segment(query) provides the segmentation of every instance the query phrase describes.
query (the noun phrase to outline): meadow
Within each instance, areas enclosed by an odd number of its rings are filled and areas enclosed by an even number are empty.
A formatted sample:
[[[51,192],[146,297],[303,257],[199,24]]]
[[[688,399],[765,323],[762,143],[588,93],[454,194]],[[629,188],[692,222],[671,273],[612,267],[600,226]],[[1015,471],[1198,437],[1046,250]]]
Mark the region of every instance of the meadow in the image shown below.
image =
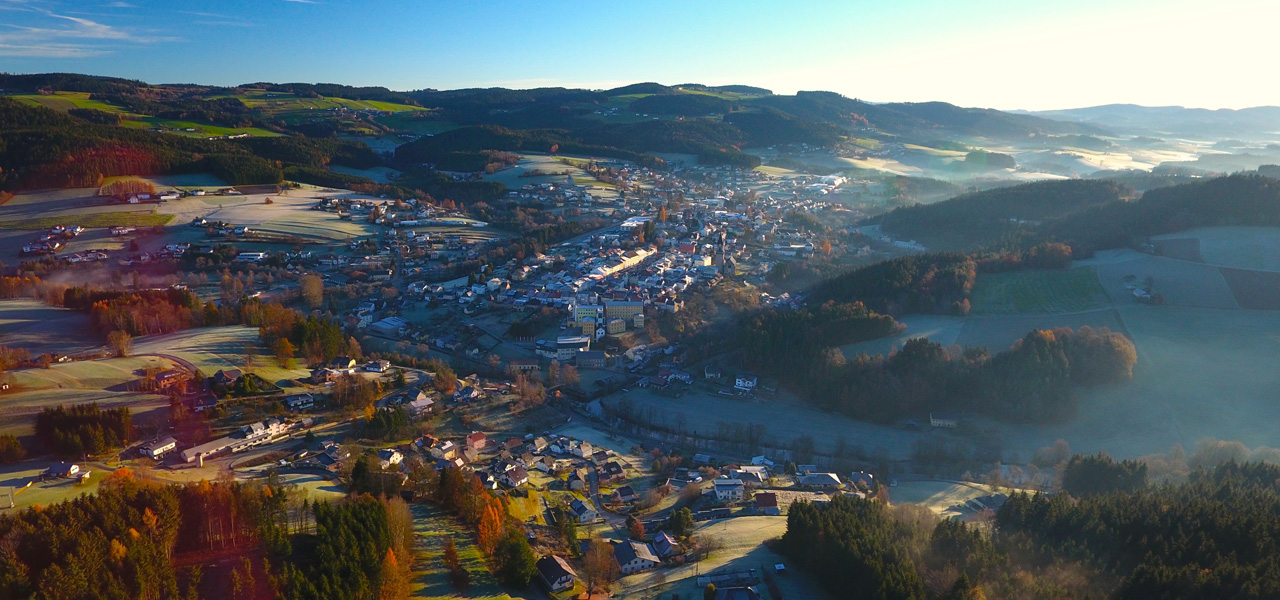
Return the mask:
[[[1091,266],[1059,270],[1028,270],[978,275],[971,297],[971,314],[976,316],[991,315],[1044,314],[1087,311],[1110,306],[1111,302],[1098,280],[1097,272]]]
[[[27,299],[0,300],[0,344],[24,349],[33,354],[48,352],[80,352],[101,346],[103,341],[88,333],[90,326],[89,316],[82,312],[49,306],[39,301]]]
[[[421,503],[411,505],[415,523],[418,557],[415,565],[412,596],[438,599],[507,600],[513,599],[487,569],[484,558],[472,534],[454,517],[438,507]],[[464,591],[458,591],[450,581],[448,573],[443,563],[443,552],[448,540],[453,540],[462,565],[471,575],[471,585]]]

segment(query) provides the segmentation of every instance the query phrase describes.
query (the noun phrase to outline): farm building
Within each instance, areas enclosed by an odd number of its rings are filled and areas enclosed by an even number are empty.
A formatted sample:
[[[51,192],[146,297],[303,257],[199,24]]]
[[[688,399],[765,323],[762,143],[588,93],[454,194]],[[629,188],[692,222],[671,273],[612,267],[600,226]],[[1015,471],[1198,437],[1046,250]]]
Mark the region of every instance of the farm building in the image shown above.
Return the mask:
[[[656,567],[661,562],[647,543],[631,540],[627,540],[614,544],[614,555],[623,576],[648,570]]]
[[[173,437],[165,437],[165,438],[153,440],[143,444],[138,447],[139,453],[153,459],[158,459],[167,453],[175,449],[177,442]]]
[[[745,486],[742,480],[722,478],[716,479],[713,483],[715,495],[717,500],[723,502],[739,501],[743,499],[745,490]]]

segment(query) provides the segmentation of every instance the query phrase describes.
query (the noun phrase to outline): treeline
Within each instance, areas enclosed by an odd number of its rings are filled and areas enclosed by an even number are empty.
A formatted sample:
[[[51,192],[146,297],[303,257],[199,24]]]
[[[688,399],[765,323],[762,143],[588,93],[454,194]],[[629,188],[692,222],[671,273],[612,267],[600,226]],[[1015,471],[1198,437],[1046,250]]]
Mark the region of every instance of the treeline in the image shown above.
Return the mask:
[[[1058,423],[1073,416],[1077,407],[1073,387],[1128,380],[1138,357],[1132,343],[1120,333],[1083,327],[1078,332],[1066,328],[1032,331],[1005,351],[991,355],[984,346],[950,350],[924,338],[913,338],[889,356],[860,355],[848,359],[838,347],[823,347],[807,352],[794,348],[789,351],[812,356],[806,364],[786,358],[786,350],[767,355],[753,353],[754,347],[745,348],[761,372],[781,378],[820,408],[856,418],[888,423],[905,418],[920,418],[932,411],[972,412],[1011,422]]]
[[[896,315],[912,313],[935,314],[963,314],[977,274],[977,266],[972,258],[963,254],[948,252],[905,256],[863,267],[824,282],[811,294],[810,302],[844,302],[859,301],[878,313]]]
[[[885,232],[918,240],[930,247],[995,252],[1023,252],[1048,241],[1069,245],[1076,257],[1089,257],[1095,250],[1132,246],[1152,236],[1199,227],[1240,225],[1273,226],[1280,224],[1280,181],[1251,172],[1148,189],[1138,200],[1128,201],[1132,189],[1122,183],[1106,180],[1076,180],[1039,182],[964,195],[931,205],[900,208],[878,218]]]
[[[131,441],[133,432],[129,408],[123,407],[101,410],[97,403],[72,405],[68,408],[61,405],[44,409],[37,415],[35,425],[35,439],[46,448],[59,456],[76,458],[86,455],[100,455],[110,450],[126,446]]]
[[[878,218],[883,231],[899,237],[917,240],[931,248],[968,251],[987,250],[1024,250],[1041,241],[1036,229],[1040,223],[1090,208],[1120,201],[1132,192],[1126,186],[1107,180],[1064,180],[1037,182],[965,194],[937,203],[898,208]]]
[[[792,503],[788,511],[786,532],[778,543],[778,549],[803,569],[822,576],[815,578],[834,598],[865,598],[873,600],[913,600],[927,597],[924,581],[916,570],[913,558],[907,549],[911,531],[892,517],[884,503],[837,495],[823,507],[807,502]]]
[[[579,140],[565,130],[538,129],[516,130],[494,125],[480,125],[461,128],[422,138],[398,147],[395,156],[397,161],[408,164],[430,163],[442,170],[479,171],[492,161],[490,153],[494,151],[524,151],[551,152],[554,146],[561,153],[606,156],[628,160],[651,166],[657,161],[640,151],[631,151],[620,148],[593,144]]]
[[[1077,563],[1102,575],[1101,581],[1118,582],[1106,594],[1117,599],[1181,598],[1194,599],[1259,599],[1280,597],[1280,477],[1280,467],[1262,463],[1228,463],[1209,470],[1196,470],[1183,485],[1138,486],[1074,499],[1064,494],[1051,497],[1014,493],[996,515],[996,544],[1036,566]]]
[[[901,330],[902,326],[889,316],[876,313],[860,303],[827,303],[792,311],[773,310],[756,313],[740,326],[739,345],[744,350],[744,360],[749,368],[759,369],[771,375],[808,370],[826,348],[885,337]]]
[[[413,520],[405,503],[400,500],[378,500],[367,494],[341,504],[318,503],[313,506],[315,533],[300,535],[293,545],[307,548],[306,554],[300,553],[284,566],[280,581],[280,597],[289,600],[360,600],[370,598],[401,599],[408,596],[413,553]]]
[[[142,290],[134,292],[97,291],[79,287],[68,288],[64,296],[64,307],[83,311],[87,308],[93,327],[103,335],[116,331],[123,331],[133,336],[140,336],[180,331],[206,324],[205,309],[196,295],[184,289],[152,290]]]

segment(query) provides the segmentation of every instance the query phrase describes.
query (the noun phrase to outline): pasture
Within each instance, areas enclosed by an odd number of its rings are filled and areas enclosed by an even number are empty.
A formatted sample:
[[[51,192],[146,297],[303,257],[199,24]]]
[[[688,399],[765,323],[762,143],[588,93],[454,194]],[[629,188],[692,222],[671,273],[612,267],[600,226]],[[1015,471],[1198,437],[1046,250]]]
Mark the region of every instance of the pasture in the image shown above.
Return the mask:
[[[512,598],[498,583],[487,569],[484,558],[471,532],[467,530],[451,515],[436,506],[424,504],[411,504],[410,508],[414,517],[418,555],[413,575],[412,596],[443,599],[508,600]],[[447,542],[450,538],[454,541],[462,566],[471,574],[471,585],[464,591],[458,591],[451,582],[442,558]]]
[[[1136,303],[1129,285],[1141,286],[1149,276],[1153,283],[1152,291],[1164,296],[1165,304],[1181,306],[1232,309],[1239,308],[1232,291],[1217,266],[1148,255],[1129,250],[1103,252],[1089,261],[1080,261],[1096,267],[1099,281],[1117,306],[1128,306]]]
[[[682,598],[701,598],[703,586],[697,585],[697,575],[755,569],[759,574],[779,563],[788,564],[789,560],[765,546],[764,541],[784,535],[786,528],[786,518],[778,516],[747,516],[706,522],[697,525],[693,535],[697,538],[711,541],[718,547],[704,561],[624,577],[619,582],[620,598],[666,598],[676,593]],[[821,600],[830,597],[817,583],[812,576],[797,569],[789,569],[788,575],[776,579],[783,596],[790,599]],[[761,585],[758,590],[767,595],[765,586]]]
[[[1098,280],[1097,273],[1093,266],[1059,270],[1027,270],[979,275],[971,295],[971,314],[975,316],[996,315],[1047,314],[1093,310],[1109,306],[1111,302]]]
[[[173,219],[172,215],[146,211],[139,211],[117,210],[119,211],[99,212],[82,215],[65,215],[25,219],[0,221],[0,229],[33,230],[45,230],[57,225],[70,223],[88,228],[106,228],[120,226],[148,227],[166,225]]]
[[[309,376],[309,370],[302,368],[286,369],[280,368],[269,350],[260,343],[257,328],[237,326],[224,326],[193,329],[171,334],[140,337],[134,339],[134,355],[152,354],[163,356],[175,356],[190,363],[209,376],[220,369],[243,369],[249,352],[253,354],[254,373],[282,387],[292,386],[292,380]],[[306,362],[299,359],[297,365]]]
[[[923,481],[900,481],[896,487],[889,488],[890,501],[895,504],[920,504],[940,517],[949,518],[960,516],[973,515],[973,511],[959,510],[955,508],[971,499],[995,493],[997,489],[987,485],[968,482],[957,482],[934,480]]]
[[[13,498],[15,511],[35,506],[46,506],[69,500],[82,495],[96,492],[103,478],[115,468],[96,461],[78,462],[83,470],[91,472],[89,480],[83,483],[69,479],[53,479],[42,482],[34,482],[35,478],[45,469],[56,461],[51,458],[40,458],[0,466],[0,515],[8,512],[9,491],[15,491]]]
[[[89,99],[90,94],[86,92],[73,92],[59,91],[49,95],[34,94],[30,95],[15,95],[11,97],[23,103],[35,106],[40,106],[64,112],[77,108],[89,108],[117,114],[129,114],[123,108],[97,100]]]
[[[1163,236],[1154,236],[1153,241],[1159,244],[1172,239],[1186,239],[1195,240],[1199,246],[1199,253],[1203,262],[1213,265],[1242,269],[1270,271],[1280,271],[1280,228],[1269,227],[1231,226],[1198,228]]]
[[[1202,438],[1238,440],[1250,446],[1275,444],[1275,430],[1280,424],[1280,404],[1275,403],[1275,391],[1280,385],[1280,371],[1274,367],[1280,346],[1280,312],[1227,310],[1172,306],[1159,307],[1135,305],[1117,309],[1139,353],[1132,382],[1078,390],[1079,406],[1075,419],[1060,425],[1000,425],[1006,452],[1026,460],[1035,449],[1064,438],[1076,452],[1089,453],[1105,450],[1119,459],[1166,451],[1177,443],[1188,449]]]
[[[38,301],[27,299],[0,300],[0,345],[25,349],[33,355],[49,352],[73,353],[84,351],[101,346],[101,340],[90,334],[90,319],[86,313],[62,308],[52,307]]]

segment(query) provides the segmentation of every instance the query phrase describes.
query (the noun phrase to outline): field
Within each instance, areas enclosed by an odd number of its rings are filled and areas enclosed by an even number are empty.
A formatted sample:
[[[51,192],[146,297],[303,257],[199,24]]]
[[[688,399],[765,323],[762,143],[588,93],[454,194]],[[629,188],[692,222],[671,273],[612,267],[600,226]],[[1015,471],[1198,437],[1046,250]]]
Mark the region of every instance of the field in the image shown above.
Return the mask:
[[[277,137],[282,134],[255,127],[227,127],[191,121],[181,121],[148,116],[137,116],[122,121],[121,126],[134,129],[143,129],[158,128],[167,129],[166,133],[201,138],[247,134],[254,137]]]
[[[41,106],[64,112],[76,108],[89,108],[111,113],[128,114],[124,109],[101,101],[89,99],[90,94],[83,92],[68,92],[60,91],[50,95],[15,95],[11,97],[24,103],[36,106]]]
[[[220,369],[243,368],[247,349],[254,353],[254,373],[282,387],[292,386],[291,380],[309,376],[309,371],[304,368],[286,370],[279,367],[269,351],[259,342],[257,328],[235,326],[194,329],[172,334],[134,338],[134,354],[172,355],[187,361],[209,376]]]
[[[481,553],[472,534],[464,528],[450,515],[437,507],[424,504],[412,504],[411,509],[415,518],[419,555],[415,569],[412,596],[442,599],[504,600],[511,598],[488,571]],[[458,592],[450,581],[442,559],[444,549],[449,538],[454,541],[463,567],[471,573],[471,586],[463,592]]]
[[[112,212],[99,212],[85,215],[45,217],[16,220],[0,221],[0,229],[35,230],[44,230],[60,224],[66,224],[69,219],[74,219],[74,224],[89,228],[106,228],[120,226],[130,226],[147,227],[167,224],[173,219],[173,215],[136,211],[114,211]]]
[[[788,564],[786,558],[774,552],[763,544],[767,540],[782,536],[786,530],[786,518],[775,516],[748,516],[702,523],[695,528],[694,537],[716,541],[721,547],[701,562],[629,576],[620,580],[619,586],[625,598],[666,598],[678,593],[681,598],[701,598],[702,587],[696,584],[696,575],[756,569],[758,573],[779,563]],[[822,600],[829,597],[809,574],[792,568],[787,575],[777,578],[780,589],[786,599]],[[763,598],[769,598],[765,585],[757,587]]]
[[[35,300],[16,299],[0,301],[0,345],[27,349],[32,355],[47,352],[78,352],[101,346],[101,341],[87,334],[91,321],[86,313],[61,308],[51,307]]]
[[[1275,430],[1280,423],[1280,406],[1275,401],[1275,391],[1280,384],[1280,373],[1274,366],[1280,347],[1280,312],[1227,310],[1169,306],[1155,307],[1136,305],[1118,309],[1139,353],[1132,382],[1078,391],[1080,402],[1077,417],[1067,424],[1047,426],[1001,426],[1006,452],[1015,452],[1025,460],[1033,450],[1064,438],[1076,452],[1090,453],[1105,450],[1117,457],[1134,457],[1167,450],[1177,444],[1189,449],[1202,438],[1238,440],[1250,446],[1275,444]]]
[[[996,489],[986,485],[966,482],[957,482],[930,480],[928,481],[900,481],[897,486],[889,489],[891,502],[895,504],[920,504],[939,516],[945,518],[972,515],[972,511],[953,508],[971,499],[995,493]]]
[[[1113,331],[1125,332],[1124,325],[1114,308],[1075,313],[1016,315],[985,317],[971,317],[966,319],[956,342],[962,346],[986,346],[993,353],[1007,349],[1016,341],[1022,338],[1031,330],[1064,327],[1078,329],[1083,326],[1088,326],[1096,329],[1105,327]]]
[[[42,471],[55,462],[53,459],[33,459],[14,464],[0,465],[0,515],[8,511],[9,491],[14,490],[14,508],[19,510],[37,505],[46,506],[72,499],[81,495],[95,493],[104,475],[115,469],[103,463],[97,462],[80,463],[83,469],[91,472],[89,480],[84,483],[68,479],[56,479],[43,482],[32,482]],[[30,487],[24,487],[31,481]]]
[[[1235,226],[1200,228],[1154,238],[1158,242],[1171,239],[1194,239],[1198,244],[1202,261],[1209,264],[1233,268],[1272,271],[1280,271],[1280,228]]]
[[[1029,270],[979,275],[971,295],[972,315],[979,316],[986,315],[1043,314],[1086,311],[1110,306],[1110,300],[1099,282],[1095,269],[1090,267],[1061,270]]]
[[[1239,307],[1231,290],[1217,266],[1148,255],[1129,250],[1100,252],[1094,259],[1086,262],[1096,266],[1099,280],[1116,305],[1123,306],[1135,304],[1129,285],[1142,285],[1149,276],[1153,280],[1153,292],[1164,295],[1165,303],[1171,305],[1213,308],[1234,309]],[[1132,283],[1125,283],[1128,277],[1132,277]]]

